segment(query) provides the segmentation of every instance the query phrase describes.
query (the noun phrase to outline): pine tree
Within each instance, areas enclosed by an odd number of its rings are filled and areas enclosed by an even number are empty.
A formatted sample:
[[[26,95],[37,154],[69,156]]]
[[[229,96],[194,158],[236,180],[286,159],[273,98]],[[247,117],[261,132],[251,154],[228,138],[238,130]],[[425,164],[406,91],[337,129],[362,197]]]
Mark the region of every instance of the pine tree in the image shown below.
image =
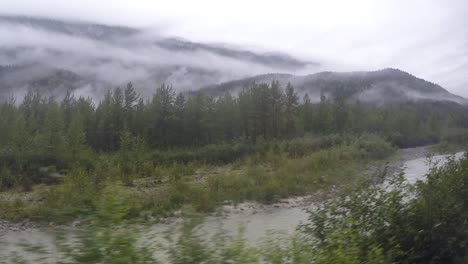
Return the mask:
[[[83,128],[82,119],[80,112],[75,112],[73,116],[71,117],[71,121],[68,127],[66,136],[67,142],[67,147],[68,151],[71,155],[71,161],[77,160],[81,153],[86,147],[86,136],[85,132]]]
[[[185,133],[185,125],[186,119],[185,121],[186,107],[186,101],[185,96],[181,93],[179,93],[176,98],[174,105],[174,128],[173,135],[172,144],[177,145],[187,144],[189,143],[189,139],[184,137]]]
[[[313,128],[314,122],[313,108],[309,95],[306,93],[303,98],[303,103],[300,111],[301,113],[302,126],[303,126],[305,131],[307,132],[311,132]]]
[[[271,128],[273,137],[277,138],[280,137],[285,129],[285,104],[286,99],[278,81],[273,81],[270,88],[271,96]]]
[[[123,120],[124,118],[123,125],[123,129],[127,131],[132,131],[132,128],[135,127],[135,109],[137,105],[139,100],[139,96],[133,87],[133,86],[132,82],[128,83],[126,88],[124,91],[123,115]]]
[[[153,97],[150,108],[152,119],[151,137],[151,141],[153,146],[168,146],[169,143],[170,133],[172,129],[174,117],[174,108],[175,94],[174,89],[170,86],[163,84],[156,91]]]
[[[299,99],[298,96],[293,87],[289,82],[286,87],[285,96],[285,111],[286,131],[286,135],[288,136],[292,136],[293,132],[297,130],[296,126],[297,108]]]

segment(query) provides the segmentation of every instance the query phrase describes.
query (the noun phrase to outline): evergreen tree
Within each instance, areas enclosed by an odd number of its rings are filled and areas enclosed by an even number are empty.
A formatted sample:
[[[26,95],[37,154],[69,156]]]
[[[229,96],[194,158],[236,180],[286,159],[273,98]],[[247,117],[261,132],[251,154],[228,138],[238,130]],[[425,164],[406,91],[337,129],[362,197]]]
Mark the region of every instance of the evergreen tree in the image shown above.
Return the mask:
[[[286,135],[288,136],[292,136],[296,128],[296,120],[297,108],[299,99],[298,96],[293,87],[289,82],[286,87],[285,98],[285,113],[286,131]]]
[[[163,83],[156,91],[151,102],[150,113],[152,117],[151,124],[152,122],[151,133],[151,141],[153,146],[168,146],[169,142],[170,133],[172,129],[174,117],[174,110],[175,92],[172,86],[168,86]]]

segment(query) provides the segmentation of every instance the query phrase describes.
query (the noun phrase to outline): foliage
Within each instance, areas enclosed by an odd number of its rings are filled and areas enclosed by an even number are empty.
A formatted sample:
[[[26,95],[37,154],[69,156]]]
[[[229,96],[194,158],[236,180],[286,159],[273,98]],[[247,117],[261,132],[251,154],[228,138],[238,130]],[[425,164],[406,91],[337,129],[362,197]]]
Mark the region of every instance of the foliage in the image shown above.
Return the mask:
[[[308,94],[301,100],[292,85],[288,84],[284,89],[275,81],[270,84],[254,84],[244,89],[235,97],[228,94],[216,97],[200,93],[189,96],[177,94],[171,86],[163,85],[157,88],[151,100],[143,101],[130,82],[125,89],[109,90],[98,104],[87,98],[75,98],[70,91],[61,101],[46,97],[34,91],[29,91],[18,105],[14,100],[0,103],[0,163],[2,188],[10,188],[20,185],[29,190],[33,184],[57,182],[57,178],[48,173],[43,173],[44,168],[54,168],[53,173],[66,174],[68,170],[78,166],[90,171],[100,164],[96,164],[97,157],[103,155],[115,156],[115,163],[120,169],[120,179],[132,186],[132,175],[141,173],[138,169],[144,161],[162,164],[197,162],[215,164],[229,163],[259,153],[265,152],[263,146],[271,147],[279,142],[309,135],[306,140],[291,141],[286,147],[291,157],[299,157],[320,149],[343,143],[346,138],[369,134],[377,135],[400,147],[408,147],[438,142],[447,129],[467,128],[467,109],[421,102],[413,104],[378,106],[347,102],[344,94],[338,93],[333,99],[322,95],[319,103],[312,104]],[[458,139],[447,137],[459,141],[466,137],[466,130]]]
[[[148,248],[139,246],[137,244],[138,233],[129,226],[123,227],[125,217],[130,210],[129,199],[125,192],[114,186],[108,186],[103,192],[97,204],[97,210],[90,225],[83,230],[79,231],[76,238],[77,240],[70,245],[63,241],[61,245],[62,250],[69,261],[64,261],[67,263],[107,263],[112,264],[123,263],[155,263]]]
[[[290,238],[282,237],[271,237],[259,247],[249,247],[241,228],[237,236],[232,237],[221,231],[210,239],[205,239],[200,230],[201,219],[195,216],[185,218],[179,234],[167,246],[167,262],[172,263],[299,263],[341,263],[346,264],[369,263],[375,264],[398,263],[465,263],[468,237],[466,233],[468,215],[465,205],[467,191],[468,163],[468,153],[458,162],[452,157],[445,166],[434,167],[425,180],[412,185],[406,182],[403,174],[388,177],[383,183],[364,179],[341,191],[337,197],[327,201],[318,208],[310,211],[310,223],[300,226],[300,234]],[[96,204],[97,210],[90,225],[83,229],[73,244],[59,243],[65,256],[61,263],[152,263],[156,261],[150,254],[149,248],[138,243],[137,238],[141,233],[127,225],[125,219],[131,209],[132,198],[123,187],[107,186]]]
[[[331,262],[336,263],[461,263],[465,260],[468,237],[466,233],[468,214],[464,205],[467,193],[466,183],[468,173],[468,154],[464,159],[458,162],[452,159],[443,167],[433,169],[424,182],[419,181],[415,187],[407,184],[404,180],[403,175],[398,176],[390,181],[389,185],[385,186],[364,182],[355,189],[351,189],[344,195],[325,204],[318,210],[311,213],[311,223],[302,227],[303,231],[309,235],[317,264]]]
[[[207,264],[230,263],[253,263],[260,263],[260,255],[255,248],[249,247],[243,237],[243,231],[241,228],[236,237],[231,237],[221,230],[211,238],[211,242],[202,238],[199,228],[201,219],[195,216],[190,216],[183,224],[180,235],[175,242],[173,246],[170,246],[168,251],[170,263],[179,264],[195,264],[202,263]]]

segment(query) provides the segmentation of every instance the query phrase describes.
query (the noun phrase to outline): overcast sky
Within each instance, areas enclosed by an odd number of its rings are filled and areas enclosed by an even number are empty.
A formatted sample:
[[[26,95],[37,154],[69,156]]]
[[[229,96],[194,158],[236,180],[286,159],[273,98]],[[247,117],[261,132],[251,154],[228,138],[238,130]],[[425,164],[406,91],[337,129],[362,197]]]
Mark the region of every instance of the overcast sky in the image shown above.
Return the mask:
[[[187,1],[177,0],[79,0],[74,1],[60,0],[0,0],[0,13],[43,16],[59,18],[75,19],[156,29],[165,35],[178,36],[195,41],[227,43],[261,49],[281,51],[323,63],[326,70],[373,70],[386,67],[400,68],[415,75],[437,83],[455,93],[468,97],[468,0],[462,0],[315,0],[290,0],[284,1],[264,0],[238,0],[234,1],[206,0]]]

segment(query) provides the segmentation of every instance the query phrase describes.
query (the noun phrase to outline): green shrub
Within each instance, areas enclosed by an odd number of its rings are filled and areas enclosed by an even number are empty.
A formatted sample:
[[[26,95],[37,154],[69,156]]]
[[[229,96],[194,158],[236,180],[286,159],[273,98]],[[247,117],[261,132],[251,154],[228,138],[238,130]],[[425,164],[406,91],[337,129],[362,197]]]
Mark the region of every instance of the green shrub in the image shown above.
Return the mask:
[[[425,181],[418,182],[416,186],[409,185],[404,179],[403,174],[390,179],[388,188],[366,181],[354,188],[350,188],[335,199],[329,201],[316,211],[311,212],[310,223],[300,227],[313,244],[313,263],[464,263],[467,254],[466,223],[468,216],[465,205],[466,201],[468,173],[468,154],[464,159],[458,162],[451,160],[444,166],[438,169],[434,168]]]
[[[137,241],[139,232],[131,227],[119,228],[115,228],[125,223],[126,216],[130,214],[131,208],[131,199],[124,190],[116,186],[108,186],[103,191],[101,196],[96,202],[96,212],[93,216],[93,220],[90,225],[83,229],[78,231],[77,239],[71,247],[64,243],[61,248],[67,258],[74,263],[103,263],[116,264],[120,263],[124,264],[129,263],[155,263],[148,248],[138,245]]]
[[[222,263],[245,264],[261,263],[261,256],[255,248],[248,247],[241,229],[236,237],[230,237],[221,230],[209,240],[206,240],[201,237],[198,229],[202,219],[194,217],[185,220],[181,230],[181,234],[172,246],[168,249],[170,263],[177,264],[196,264],[200,263],[213,264]]]
[[[395,150],[390,143],[386,141],[381,138],[374,135],[365,135],[357,138],[353,141],[353,144],[358,150],[362,152],[362,157],[370,159],[382,159],[387,157],[395,151]]]
[[[225,164],[245,157],[255,152],[255,147],[240,143],[238,144],[228,144],[208,145],[203,147],[186,149],[177,149],[161,151],[152,151],[152,159],[161,164],[170,164],[176,162],[180,163],[199,162],[211,164]]]
[[[0,168],[0,191],[5,190],[11,188],[17,184],[17,180],[18,180],[7,167],[4,166]]]

